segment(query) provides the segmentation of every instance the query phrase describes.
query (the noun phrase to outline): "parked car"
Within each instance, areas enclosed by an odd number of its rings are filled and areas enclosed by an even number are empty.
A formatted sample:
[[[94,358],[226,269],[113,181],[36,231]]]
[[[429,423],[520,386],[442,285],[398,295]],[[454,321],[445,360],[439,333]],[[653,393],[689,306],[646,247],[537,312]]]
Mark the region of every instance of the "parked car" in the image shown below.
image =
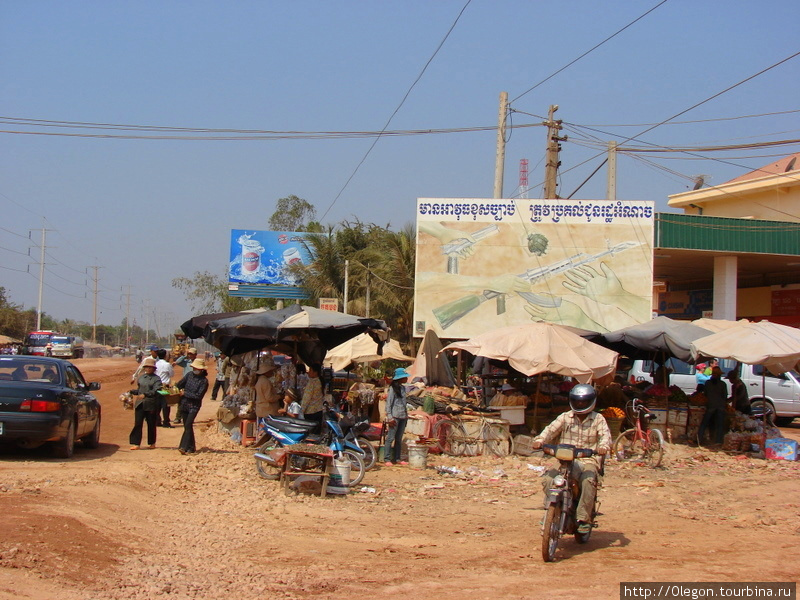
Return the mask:
[[[62,458],[72,457],[76,439],[81,440],[84,446],[90,448],[98,448],[100,436],[101,408],[97,398],[90,392],[100,390],[100,382],[87,383],[78,368],[70,362],[56,358],[29,356],[0,356],[0,442],[10,442],[24,448],[35,448],[50,442],[55,455]]]
[[[783,426],[790,424],[794,418],[800,416],[800,374],[792,371],[776,376],[760,365],[741,364],[729,359],[721,359],[719,364],[724,374],[738,367],[741,379],[746,384],[751,405],[758,405],[764,401],[773,407],[776,424]],[[669,358],[666,365],[671,369],[670,384],[679,386],[687,395],[692,393],[697,389],[696,371],[695,366],[674,358]],[[635,360],[628,372],[627,379],[632,383],[644,381],[653,381],[653,373],[657,365],[653,361],[643,360]],[[727,379],[723,379],[727,386],[730,395],[730,384]]]

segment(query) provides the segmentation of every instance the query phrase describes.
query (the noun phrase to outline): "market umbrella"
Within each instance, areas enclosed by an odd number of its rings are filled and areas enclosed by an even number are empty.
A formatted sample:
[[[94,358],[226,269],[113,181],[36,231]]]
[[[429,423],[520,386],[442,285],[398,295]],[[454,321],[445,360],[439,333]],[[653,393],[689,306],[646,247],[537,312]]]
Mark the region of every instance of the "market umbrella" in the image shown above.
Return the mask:
[[[397,340],[390,340],[385,343],[382,350],[382,356],[378,351],[378,345],[369,334],[363,333],[343,343],[328,351],[325,357],[324,364],[329,365],[336,371],[342,370],[354,362],[370,362],[385,359],[413,362],[415,357],[405,355]]]
[[[800,358],[800,330],[790,327],[765,321],[750,323],[744,323],[736,327],[694,341],[691,345],[691,353],[694,358],[709,357],[733,359],[743,363],[763,365],[773,373],[778,374],[797,368]]]
[[[514,369],[527,376],[549,372],[571,377],[584,383],[611,375],[615,372],[618,353],[614,351],[600,346],[575,333],[568,328],[560,325],[542,322],[535,322],[522,325],[497,329],[468,340],[449,344],[444,350],[454,349],[465,350],[476,356],[482,356],[490,359],[507,360]]]
[[[658,353],[674,357],[687,362],[691,359],[690,344],[694,341],[713,334],[713,332],[688,322],[677,321],[663,316],[659,316],[646,323],[627,327],[611,332],[603,334],[595,340],[599,344],[631,358],[649,358]]]
[[[203,337],[203,333],[206,326],[209,322],[247,314],[262,312],[269,310],[264,308],[257,308],[244,311],[205,314],[193,317],[181,324],[180,329],[191,339],[197,339]]]
[[[388,338],[388,328],[384,321],[294,304],[279,310],[269,310],[209,321],[204,328],[203,339],[229,356],[269,347],[288,354],[297,354],[306,364],[323,362],[326,351],[362,333],[370,333],[379,345]]]
[[[747,323],[698,340],[691,344],[691,351],[695,360],[701,357],[712,357],[733,359],[745,364],[762,365],[776,375],[800,367],[800,333],[798,329],[765,321],[752,323]],[[764,436],[762,442],[762,448],[766,441],[767,414],[764,410]],[[765,374],[762,370],[762,399],[765,395]]]
[[[692,324],[710,331],[714,333],[718,333],[743,324],[749,323],[748,319],[743,319],[736,321],[720,319],[701,318],[692,321]]]

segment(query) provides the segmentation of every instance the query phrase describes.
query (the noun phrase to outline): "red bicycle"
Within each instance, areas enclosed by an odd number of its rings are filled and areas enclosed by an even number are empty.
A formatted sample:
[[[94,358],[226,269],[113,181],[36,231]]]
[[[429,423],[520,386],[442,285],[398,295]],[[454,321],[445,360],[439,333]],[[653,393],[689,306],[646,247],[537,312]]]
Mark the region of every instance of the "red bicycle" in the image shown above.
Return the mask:
[[[643,462],[653,468],[660,466],[663,457],[665,445],[663,435],[660,430],[649,428],[649,421],[657,417],[639,399],[635,398],[628,404],[629,414],[633,417],[634,428],[621,432],[614,442],[612,448],[612,452],[618,461],[637,462]]]

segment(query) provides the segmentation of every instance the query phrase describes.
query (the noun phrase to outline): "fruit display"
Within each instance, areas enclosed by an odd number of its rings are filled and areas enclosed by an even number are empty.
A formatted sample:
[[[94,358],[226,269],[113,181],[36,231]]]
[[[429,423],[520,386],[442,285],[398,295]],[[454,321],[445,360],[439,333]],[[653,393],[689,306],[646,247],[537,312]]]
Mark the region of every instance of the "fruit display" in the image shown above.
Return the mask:
[[[625,414],[623,410],[617,407],[610,407],[605,409],[600,413],[606,418],[618,418],[620,419],[625,417]]]

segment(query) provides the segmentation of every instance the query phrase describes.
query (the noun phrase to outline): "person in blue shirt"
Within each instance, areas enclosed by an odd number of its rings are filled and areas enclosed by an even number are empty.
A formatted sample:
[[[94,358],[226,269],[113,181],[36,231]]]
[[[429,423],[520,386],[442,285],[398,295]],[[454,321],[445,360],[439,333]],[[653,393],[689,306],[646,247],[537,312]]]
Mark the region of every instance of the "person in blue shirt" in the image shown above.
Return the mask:
[[[384,448],[385,466],[391,466],[395,464],[407,465],[409,463],[400,460],[403,437],[408,419],[406,393],[404,385],[408,380],[409,374],[404,368],[397,368],[394,373],[392,382],[389,388],[386,400],[386,412],[387,435]]]

